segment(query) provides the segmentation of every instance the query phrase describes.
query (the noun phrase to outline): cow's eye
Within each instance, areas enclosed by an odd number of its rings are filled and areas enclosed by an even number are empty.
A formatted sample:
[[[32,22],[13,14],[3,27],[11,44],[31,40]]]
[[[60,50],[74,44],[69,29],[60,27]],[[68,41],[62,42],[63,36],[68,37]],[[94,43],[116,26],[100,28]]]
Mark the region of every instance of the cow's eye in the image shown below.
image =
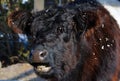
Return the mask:
[[[58,27],[57,29],[57,33],[63,33],[64,29],[62,27]]]

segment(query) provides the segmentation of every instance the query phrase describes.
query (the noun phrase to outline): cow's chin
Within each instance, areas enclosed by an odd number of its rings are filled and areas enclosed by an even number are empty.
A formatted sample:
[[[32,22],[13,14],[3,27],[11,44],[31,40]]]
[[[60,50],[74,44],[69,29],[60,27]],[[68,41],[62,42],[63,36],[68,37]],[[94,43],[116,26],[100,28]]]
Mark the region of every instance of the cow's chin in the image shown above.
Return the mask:
[[[31,63],[32,67],[33,66],[36,73],[36,74],[42,78],[47,79],[51,79],[56,78],[55,75],[56,77],[54,67],[51,66],[47,63]]]

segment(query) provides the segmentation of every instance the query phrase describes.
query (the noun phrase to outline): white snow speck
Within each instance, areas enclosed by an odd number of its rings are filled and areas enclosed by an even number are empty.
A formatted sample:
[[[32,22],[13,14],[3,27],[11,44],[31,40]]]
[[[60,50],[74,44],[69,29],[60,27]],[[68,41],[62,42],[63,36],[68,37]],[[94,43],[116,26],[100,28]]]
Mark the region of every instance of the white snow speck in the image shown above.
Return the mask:
[[[107,47],[110,47],[109,43],[108,45],[107,43]]]
[[[92,54],[95,55],[95,53]]]
[[[107,38],[106,38],[105,37],[106,41],[110,40]]]
[[[104,24],[102,24],[102,28],[104,28]]]
[[[101,49],[104,49],[104,46],[102,46]]]
[[[103,39],[99,38],[100,41]]]
[[[93,58],[96,60],[97,60],[97,58]]]
[[[113,46],[113,44],[110,45]]]

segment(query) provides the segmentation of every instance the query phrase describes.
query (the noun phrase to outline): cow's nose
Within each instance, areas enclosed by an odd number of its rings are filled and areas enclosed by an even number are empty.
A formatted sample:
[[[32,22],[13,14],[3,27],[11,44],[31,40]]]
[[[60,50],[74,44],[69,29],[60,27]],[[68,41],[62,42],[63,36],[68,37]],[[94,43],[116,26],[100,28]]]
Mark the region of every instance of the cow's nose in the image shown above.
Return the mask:
[[[35,50],[34,52],[33,50],[32,56],[31,60],[32,58],[32,62],[43,62],[48,55],[48,51],[46,50],[41,51],[37,50]]]

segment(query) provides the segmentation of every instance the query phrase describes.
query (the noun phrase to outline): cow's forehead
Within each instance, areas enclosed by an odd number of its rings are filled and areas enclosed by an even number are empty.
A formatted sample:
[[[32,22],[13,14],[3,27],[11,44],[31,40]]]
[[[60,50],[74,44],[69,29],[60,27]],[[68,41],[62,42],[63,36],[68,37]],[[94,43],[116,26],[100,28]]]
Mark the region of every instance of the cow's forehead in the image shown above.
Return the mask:
[[[57,10],[59,11],[51,15],[49,15],[50,13],[49,14],[47,13],[48,14],[41,16],[43,15],[41,15],[34,19],[34,22],[32,24],[32,28],[31,28],[33,32],[34,35],[38,34],[35,32],[42,33],[43,33],[45,36],[47,32],[47,34],[52,33],[56,33],[54,34],[58,33],[55,31],[58,29],[64,28],[62,29],[70,29],[68,28],[72,29],[68,26],[72,24],[70,23],[75,21],[73,21],[73,16],[74,16],[73,12],[68,10],[64,11],[66,10],[65,9],[59,10]]]

